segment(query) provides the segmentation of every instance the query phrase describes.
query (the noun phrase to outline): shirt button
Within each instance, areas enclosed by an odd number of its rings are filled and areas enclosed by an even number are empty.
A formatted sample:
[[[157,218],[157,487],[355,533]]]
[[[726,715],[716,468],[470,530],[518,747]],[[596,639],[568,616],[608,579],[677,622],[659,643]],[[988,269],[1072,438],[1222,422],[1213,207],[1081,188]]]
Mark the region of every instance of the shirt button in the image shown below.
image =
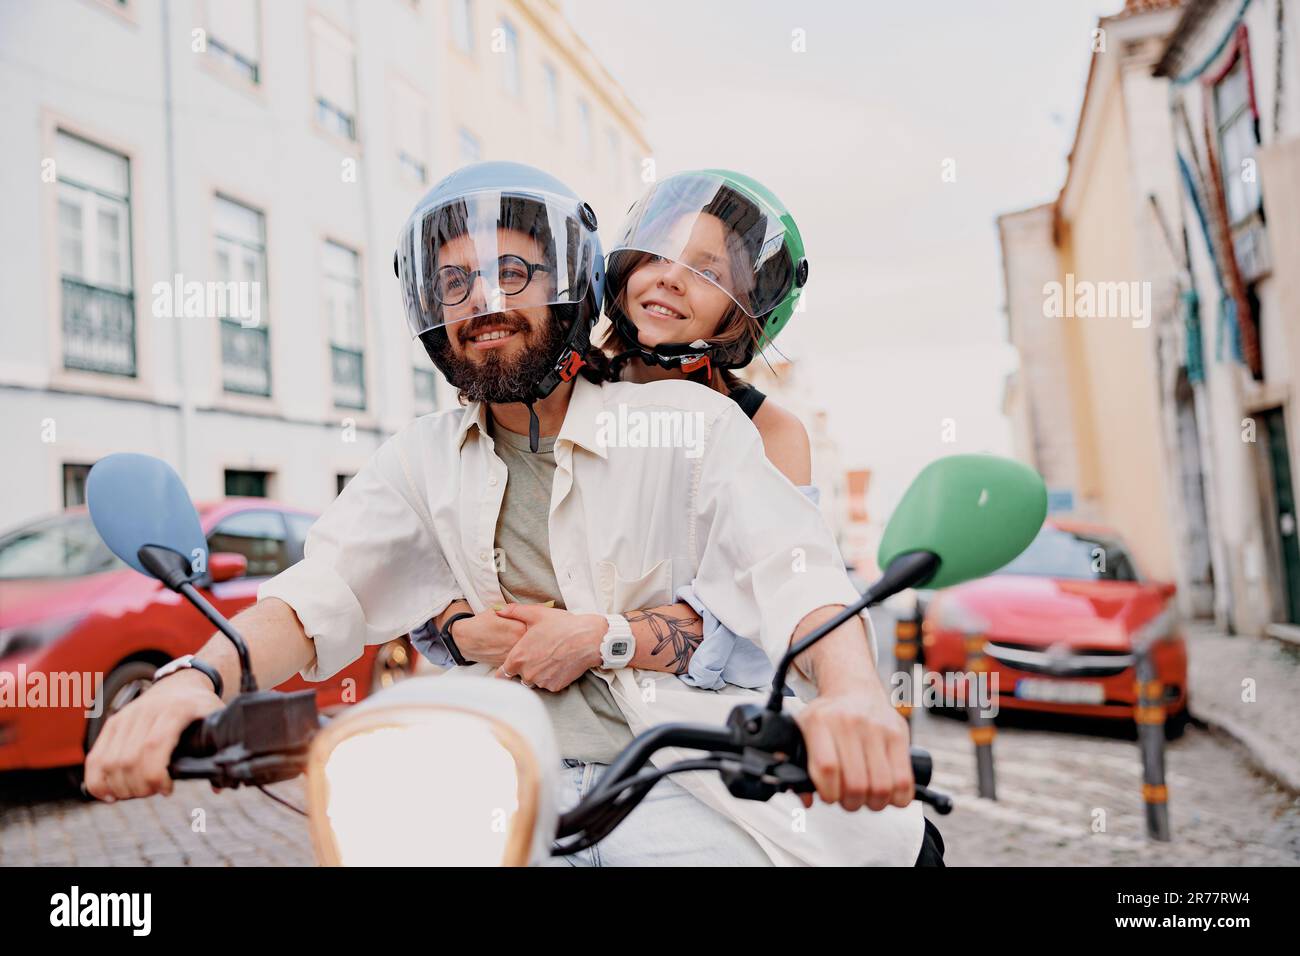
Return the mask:
[[[497,486],[498,482],[498,478],[494,475],[489,477],[488,484],[491,488]]]
[[[481,551],[479,554],[479,558],[480,562],[486,563],[488,561],[489,555],[487,551]]]

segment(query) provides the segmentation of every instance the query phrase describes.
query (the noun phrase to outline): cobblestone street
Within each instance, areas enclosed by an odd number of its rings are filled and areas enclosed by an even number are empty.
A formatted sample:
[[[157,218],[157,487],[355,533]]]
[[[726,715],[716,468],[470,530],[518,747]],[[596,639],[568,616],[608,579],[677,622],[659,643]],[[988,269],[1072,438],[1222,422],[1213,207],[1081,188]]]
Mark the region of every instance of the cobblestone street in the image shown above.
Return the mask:
[[[311,865],[313,860],[306,820],[255,790],[213,792],[205,781],[178,781],[171,797],[106,804],[80,800],[57,773],[26,775],[9,780],[0,778],[0,865],[145,866],[250,866]],[[276,785],[274,793],[302,806],[302,788],[296,781]]]
[[[936,767],[933,786],[954,796],[957,806],[947,817],[934,817],[947,843],[946,861],[951,865],[1150,866],[1221,865],[1300,865],[1300,800],[1252,770],[1246,754],[1230,737],[1193,726],[1166,750],[1172,842],[1164,845],[1146,840],[1138,745],[1130,739],[1027,727],[999,727],[994,745],[998,801],[993,802],[976,797],[974,752],[964,722],[921,714],[914,728],[914,740],[932,753]],[[1104,819],[1105,832],[1093,832],[1094,819]]]

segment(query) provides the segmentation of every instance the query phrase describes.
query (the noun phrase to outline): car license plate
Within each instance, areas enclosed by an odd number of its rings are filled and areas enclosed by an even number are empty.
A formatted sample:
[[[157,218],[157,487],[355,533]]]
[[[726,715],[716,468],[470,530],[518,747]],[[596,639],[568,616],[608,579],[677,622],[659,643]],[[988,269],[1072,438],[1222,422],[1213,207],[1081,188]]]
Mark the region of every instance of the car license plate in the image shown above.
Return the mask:
[[[1021,699],[1058,703],[1081,704],[1102,704],[1105,699],[1104,687],[1101,683],[1060,680],[1047,680],[1023,678],[1016,683],[1015,695]]]

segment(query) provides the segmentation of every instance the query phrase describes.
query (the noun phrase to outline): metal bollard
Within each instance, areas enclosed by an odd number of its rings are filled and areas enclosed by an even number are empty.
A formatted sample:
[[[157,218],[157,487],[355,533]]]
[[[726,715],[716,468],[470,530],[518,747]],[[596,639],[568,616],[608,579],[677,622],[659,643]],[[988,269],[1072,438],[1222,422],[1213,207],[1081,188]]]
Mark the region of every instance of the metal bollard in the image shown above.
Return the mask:
[[[896,710],[910,725],[911,721],[913,695],[913,682],[915,674],[915,665],[920,628],[919,607],[912,619],[900,619],[896,622],[895,633],[895,671],[905,675],[904,687],[906,692],[903,702],[896,704]]]
[[[973,682],[968,676],[966,699],[969,733],[975,748],[977,776],[978,796],[996,801],[996,788],[993,749],[993,745],[996,729],[992,719],[981,712],[972,686]],[[964,639],[968,674],[988,673],[990,666],[984,649],[985,637],[978,634],[967,634]]]
[[[1163,701],[1163,686],[1158,678],[1148,645],[1136,649],[1137,665],[1135,717],[1143,772],[1142,794],[1146,812],[1147,832],[1150,839],[1169,843],[1171,836],[1168,809],[1168,790],[1165,780],[1165,711]]]

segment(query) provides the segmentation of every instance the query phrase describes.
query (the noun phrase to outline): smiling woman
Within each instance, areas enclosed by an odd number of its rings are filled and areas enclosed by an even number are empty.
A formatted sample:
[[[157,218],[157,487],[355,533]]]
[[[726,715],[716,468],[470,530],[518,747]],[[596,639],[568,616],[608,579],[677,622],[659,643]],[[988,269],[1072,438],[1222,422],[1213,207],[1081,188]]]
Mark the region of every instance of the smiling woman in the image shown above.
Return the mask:
[[[677,174],[652,188],[631,210],[620,240],[609,254],[606,309],[613,325],[602,345],[619,353],[619,366],[632,358],[682,373],[727,392],[741,384],[728,370],[746,366],[757,351],[769,344],[789,319],[808,275],[802,240],[792,218],[774,195],[752,179],[725,170],[709,170]]]

